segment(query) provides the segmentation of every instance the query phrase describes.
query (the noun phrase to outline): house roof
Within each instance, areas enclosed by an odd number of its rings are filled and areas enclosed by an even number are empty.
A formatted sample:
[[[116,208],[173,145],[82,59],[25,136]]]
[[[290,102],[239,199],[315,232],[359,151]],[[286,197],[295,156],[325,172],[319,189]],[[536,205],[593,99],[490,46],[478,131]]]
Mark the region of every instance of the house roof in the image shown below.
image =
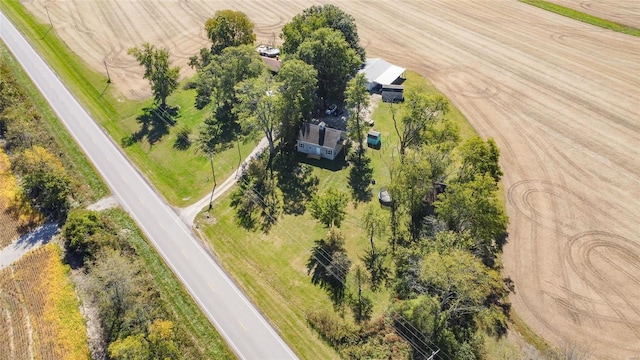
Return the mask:
[[[270,70],[274,73],[278,73],[282,65],[282,62],[277,58],[273,58],[265,56],[261,56],[262,60],[269,69]]]
[[[335,148],[341,138],[341,131],[336,129],[331,128],[324,126],[324,137],[322,137],[322,133],[320,130],[320,126],[318,125],[307,123],[305,123],[301,126],[298,137],[298,140],[313,144],[318,145],[329,148]]]
[[[383,85],[390,85],[407,70],[400,67],[389,63],[381,58],[368,58],[365,62],[364,67],[358,72],[364,73],[368,81],[377,83]]]

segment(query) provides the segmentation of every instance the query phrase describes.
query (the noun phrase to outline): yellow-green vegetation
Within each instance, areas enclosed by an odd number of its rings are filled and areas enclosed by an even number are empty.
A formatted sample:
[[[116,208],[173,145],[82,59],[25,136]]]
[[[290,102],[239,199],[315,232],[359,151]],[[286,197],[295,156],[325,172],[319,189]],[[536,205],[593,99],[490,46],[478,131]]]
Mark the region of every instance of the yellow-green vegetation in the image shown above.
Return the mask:
[[[31,206],[29,202],[25,201],[21,195],[20,189],[17,183],[16,179],[11,170],[11,165],[8,156],[0,146],[0,249],[6,246],[18,237],[24,229],[29,228],[42,223],[43,219],[41,215]]]
[[[538,7],[545,10],[549,11],[589,24],[614,31],[634,36],[640,36],[640,29],[631,26],[625,25],[591,15],[547,1],[541,0],[520,0],[521,2]]]
[[[73,285],[69,277],[69,268],[62,263],[60,248],[54,244],[48,244],[29,253],[9,268],[3,270],[0,274],[0,307],[1,329],[0,353],[9,354],[8,358],[16,358],[29,355],[36,358],[51,359],[89,359],[86,331]]]
[[[515,330],[523,337],[526,342],[532,345],[539,351],[544,354],[552,350],[551,346],[542,338],[531,329],[514,310],[511,314],[511,320]]]

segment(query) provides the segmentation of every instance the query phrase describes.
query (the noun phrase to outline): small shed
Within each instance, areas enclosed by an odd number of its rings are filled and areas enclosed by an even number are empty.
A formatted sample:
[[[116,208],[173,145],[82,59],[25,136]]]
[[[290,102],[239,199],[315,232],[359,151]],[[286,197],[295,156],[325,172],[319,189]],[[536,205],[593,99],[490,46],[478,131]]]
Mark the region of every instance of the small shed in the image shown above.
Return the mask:
[[[396,103],[404,101],[404,85],[396,85],[392,84],[390,85],[383,85],[381,91],[382,101],[387,102]]]
[[[380,149],[381,145],[381,133],[377,131],[373,130],[369,130],[367,136],[367,146],[378,149]]]

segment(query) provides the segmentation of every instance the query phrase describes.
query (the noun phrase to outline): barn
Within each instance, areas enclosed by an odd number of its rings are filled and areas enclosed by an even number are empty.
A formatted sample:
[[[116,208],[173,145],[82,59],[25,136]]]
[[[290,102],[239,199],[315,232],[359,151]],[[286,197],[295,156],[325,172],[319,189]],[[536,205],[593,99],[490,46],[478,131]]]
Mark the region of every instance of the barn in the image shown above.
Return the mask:
[[[380,58],[368,58],[358,73],[364,73],[367,80],[366,87],[371,92],[378,92],[382,86],[402,83],[406,69],[392,64]]]

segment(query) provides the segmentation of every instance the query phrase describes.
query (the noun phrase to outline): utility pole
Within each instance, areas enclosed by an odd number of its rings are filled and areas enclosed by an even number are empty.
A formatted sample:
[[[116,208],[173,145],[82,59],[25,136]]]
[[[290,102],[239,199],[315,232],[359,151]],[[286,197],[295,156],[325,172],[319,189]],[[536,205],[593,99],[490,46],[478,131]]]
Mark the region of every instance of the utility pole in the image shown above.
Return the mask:
[[[107,59],[103,59],[103,63],[104,63],[108,78],[107,83],[111,83],[110,75],[109,72],[106,60]]]
[[[210,161],[212,173],[212,176],[214,184],[212,189],[209,206],[209,212],[212,208],[212,204],[213,196],[215,189],[217,185],[215,175],[213,164],[212,155],[212,153],[210,153]]]

